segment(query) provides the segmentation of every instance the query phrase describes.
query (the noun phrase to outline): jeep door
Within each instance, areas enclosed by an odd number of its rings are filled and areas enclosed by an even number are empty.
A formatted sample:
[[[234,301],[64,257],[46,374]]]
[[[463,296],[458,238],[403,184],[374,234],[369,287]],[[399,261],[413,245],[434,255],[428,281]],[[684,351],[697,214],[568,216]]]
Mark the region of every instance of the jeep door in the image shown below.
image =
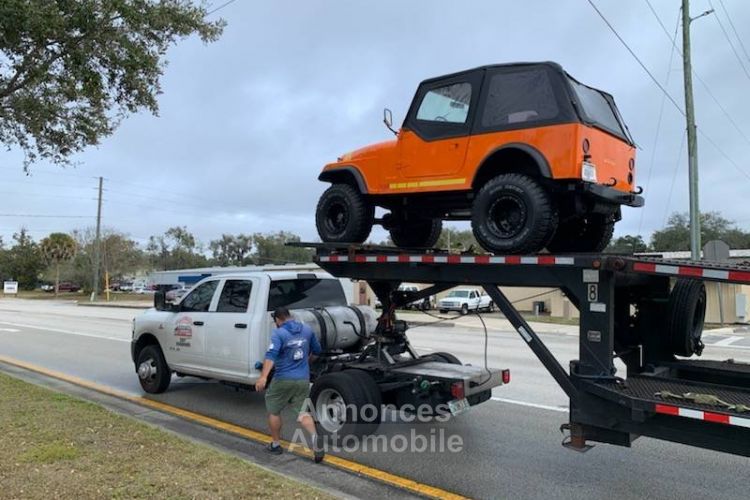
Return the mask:
[[[397,167],[401,178],[409,181],[392,187],[412,190],[426,190],[430,191],[460,188],[468,180],[450,177],[459,174],[462,169],[467,151],[474,112],[480,92],[482,73],[475,71],[438,80],[424,82],[418,90],[398,138]]]

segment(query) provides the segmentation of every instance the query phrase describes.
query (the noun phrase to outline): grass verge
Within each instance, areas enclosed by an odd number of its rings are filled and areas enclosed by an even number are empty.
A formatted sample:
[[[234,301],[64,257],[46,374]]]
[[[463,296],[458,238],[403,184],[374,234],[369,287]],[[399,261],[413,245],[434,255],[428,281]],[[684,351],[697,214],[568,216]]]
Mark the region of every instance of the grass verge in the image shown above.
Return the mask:
[[[0,498],[137,498],[154,497],[177,498],[330,498],[328,494],[264,470],[240,459],[160,430],[112,412],[98,405],[61,394],[0,374]]]

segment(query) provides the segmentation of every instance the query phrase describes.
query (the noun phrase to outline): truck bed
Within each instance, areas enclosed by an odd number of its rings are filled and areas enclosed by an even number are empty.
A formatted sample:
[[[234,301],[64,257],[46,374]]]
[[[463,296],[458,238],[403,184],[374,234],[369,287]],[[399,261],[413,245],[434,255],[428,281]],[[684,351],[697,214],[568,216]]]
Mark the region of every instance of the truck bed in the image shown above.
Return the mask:
[[[460,365],[437,361],[428,361],[423,363],[411,364],[406,366],[392,368],[392,372],[416,376],[422,376],[434,380],[440,380],[448,382],[463,380],[465,383],[465,391],[467,396],[482,392],[497,386],[503,385],[502,376],[502,370],[468,365]]]

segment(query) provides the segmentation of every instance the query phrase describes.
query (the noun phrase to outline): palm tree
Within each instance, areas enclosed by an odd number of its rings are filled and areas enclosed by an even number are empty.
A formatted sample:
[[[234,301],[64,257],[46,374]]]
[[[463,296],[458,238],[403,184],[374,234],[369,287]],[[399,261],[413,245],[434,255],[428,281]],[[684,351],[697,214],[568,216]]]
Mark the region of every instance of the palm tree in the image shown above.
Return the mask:
[[[60,263],[72,260],[75,255],[77,249],[77,245],[75,241],[70,235],[63,233],[52,233],[40,242],[40,250],[45,260],[51,265],[55,266],[55,283],[54,292],[56,298],[59,290],[60,272]]]

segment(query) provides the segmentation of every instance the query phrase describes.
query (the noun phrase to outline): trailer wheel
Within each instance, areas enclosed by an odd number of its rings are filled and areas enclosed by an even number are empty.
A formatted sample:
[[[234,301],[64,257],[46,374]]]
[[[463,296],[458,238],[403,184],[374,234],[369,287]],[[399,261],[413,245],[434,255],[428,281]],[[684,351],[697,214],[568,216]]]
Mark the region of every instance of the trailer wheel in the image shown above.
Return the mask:
[[[374,432],[379,425],[382,400],[379,390],[373,379],[367,374],[358,370],[345,370],[340,372],[329,373],[318,378],[312,387],[311,396],[317,416],[319,432],[328,435],[336,434],[342,436],[352,435],[361,436]]]
[[[704,345],[701,339],[706,311],[706,296],[705,285],[701,281],[685,279],[678,279],[670,294],[667,314],[668,328],[671,350],[674,355],[689,357],[694,354],[701,355]]]
[[[138,355],[136,363],[139,380],[140,384],[144,391],[154,394],[163,393],[169,386],[171,379],[171,372],[159,346],[151,344],[143,348]]]
[[[450,364],[462,365],[461,361],[454,355],[450,353],[446,352],[437,352],[422,356],[424,358],[429,358],[438,361],[446,362]]]
[[[357,189],[347,184],[332,184],[321,196],[316,209],[316,228],[323,242],[340,242],[361,243],[365,241],[369,235],[374,221],[374,208]]]
[[[580,218],[576,218],[560,223],[553,237],[546,247],[551,253],[578,252],[602,252],[609,244],[613,235],[615,222],[611,217],[595,214]]]
[[[434,247],[440,236],[442,229],[442,219],[436,219],[411,217],[408,221],[394,222],[389,232],[392,241],[395,246],[403,248],[430,248]]]
[[[471,224],[474,235],[481,246],[491,252],[503,254],[535,253],[542,249],[556,230],[558,219],[557,209],[545,188],[530,176],[512,173],[498,175],[484,184],[478,192],[473,204]]]

